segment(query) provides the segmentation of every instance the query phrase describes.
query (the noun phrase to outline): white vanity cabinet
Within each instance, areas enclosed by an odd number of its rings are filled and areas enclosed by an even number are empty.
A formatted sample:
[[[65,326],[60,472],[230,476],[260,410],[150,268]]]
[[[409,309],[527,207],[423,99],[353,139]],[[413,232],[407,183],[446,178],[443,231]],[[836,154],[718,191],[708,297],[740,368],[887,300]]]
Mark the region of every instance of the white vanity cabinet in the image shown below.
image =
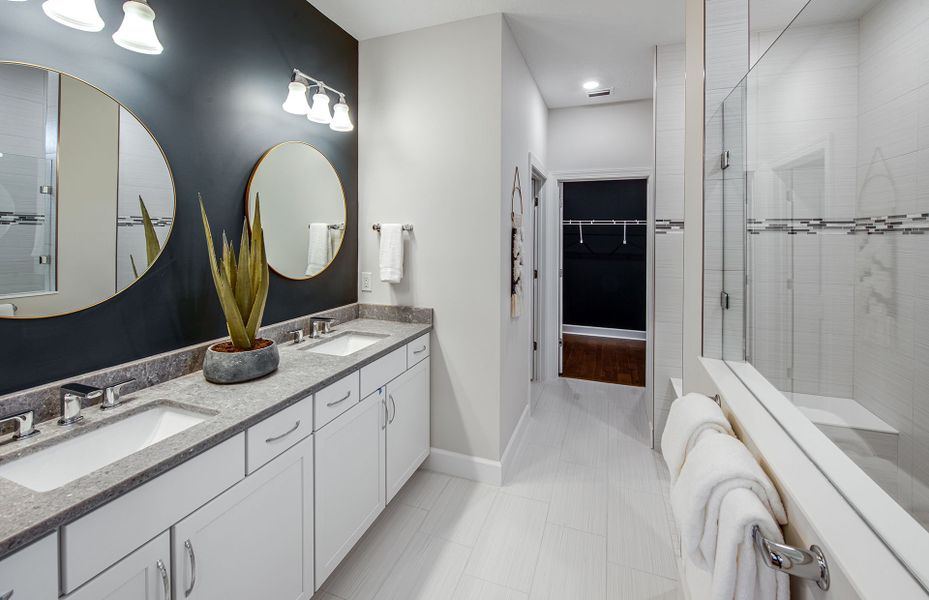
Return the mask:
[[[279,600],[307,600],[313,596],[313,437],[308,437],[266,464],[238,484],[173,527],[174,597],[192,600],[250,600],[264,598]]]
[[[386,501],[390,501],[410,478],[428,456],[430,451],[430,359],[426,358],[386,385],[389,418],[386,430]]]
[[[58,562],[58,534],[52,534],[22,549],[0,561],[0,600],[17,600],[21,599],[38,600],[54,600],[58,598],[58,584],[57,580]]]
[[[165,532],[108,569],[103,573],[66,597],[65,600],[171,600],[170,573],[171,564],[170,555],[170,534]]]
[[[386,422],[385,405],[376,393],[370,396],[335,419],[316,432],[316,471],[316,581],[318,587],[322,584],[382,511],[385,505],[384,443]]]

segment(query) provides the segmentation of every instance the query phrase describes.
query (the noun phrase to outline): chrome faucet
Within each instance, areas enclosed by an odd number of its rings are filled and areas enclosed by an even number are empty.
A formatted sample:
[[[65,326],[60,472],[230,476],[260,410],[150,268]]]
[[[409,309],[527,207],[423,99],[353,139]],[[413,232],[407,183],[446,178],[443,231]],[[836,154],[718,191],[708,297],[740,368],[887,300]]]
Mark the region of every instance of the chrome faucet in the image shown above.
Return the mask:
[[[35,429],[34,424],[34,420],[35,414],[33,410],[29,410],[22,413],[16,414],[0,419],[0,425],[12,422],[15,426],[15,430],[12,439],[15,440],[22,439],[33,435],[39,433],[39,430]]]
[[[314,338],[319,338],[332,332],[332,324],[335,320],[334,318],[324,317],[311,317],[311,332],[309,337]]]
[[[101,410],[105,410],[119,406],[123,402],[121,398],[122,390],[123,386],[127,385],[136,381],[133,377],[127,379],[103,388],[103,399],[100,406]]]
[[[95,400],[101,397],[104,393],[102,389],[79,383],[69,383],[62,386],[60,390],[61,417],[58,421],[58,425],[67,426],[73,425],[83,420],[83,416],[81,412],[84,400]]]

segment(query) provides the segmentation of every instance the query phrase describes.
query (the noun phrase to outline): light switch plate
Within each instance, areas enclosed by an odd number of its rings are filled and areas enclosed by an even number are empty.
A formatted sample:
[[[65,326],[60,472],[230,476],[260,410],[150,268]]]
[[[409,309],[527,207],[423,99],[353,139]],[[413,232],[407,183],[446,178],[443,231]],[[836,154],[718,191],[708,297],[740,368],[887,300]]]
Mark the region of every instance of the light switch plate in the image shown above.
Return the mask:
[[[361,291],[366,292],[372,292],[372,272],[361,272]]]

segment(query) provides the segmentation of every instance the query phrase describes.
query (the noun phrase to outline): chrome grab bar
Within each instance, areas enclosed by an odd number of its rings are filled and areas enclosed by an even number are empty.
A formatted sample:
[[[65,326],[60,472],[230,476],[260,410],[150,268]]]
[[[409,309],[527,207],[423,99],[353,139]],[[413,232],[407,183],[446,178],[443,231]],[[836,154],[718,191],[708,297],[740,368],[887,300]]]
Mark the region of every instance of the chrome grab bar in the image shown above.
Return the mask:
[[[791,576],[815,581],[818,587],[825,592],[830,588],[830,575],[827,561],[821,549],[815,545],[811,546],[809,551],[796,547],[778,543],[765,538],[759,526],[755,525],[752,531],[752,536],[756,552],[767,567],[784,572]]]

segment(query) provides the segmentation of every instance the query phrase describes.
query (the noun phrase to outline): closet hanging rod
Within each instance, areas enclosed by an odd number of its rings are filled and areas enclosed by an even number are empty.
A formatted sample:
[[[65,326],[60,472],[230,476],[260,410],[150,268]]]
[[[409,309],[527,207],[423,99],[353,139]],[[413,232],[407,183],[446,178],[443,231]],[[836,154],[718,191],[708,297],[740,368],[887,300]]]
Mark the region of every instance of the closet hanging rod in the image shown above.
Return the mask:
[[[610,226],[625,226],[648,225],[648,220],[622,220],[618,219],[616,220],[563,220],[562,225],[590,225],[599,226],[603,225]]]

